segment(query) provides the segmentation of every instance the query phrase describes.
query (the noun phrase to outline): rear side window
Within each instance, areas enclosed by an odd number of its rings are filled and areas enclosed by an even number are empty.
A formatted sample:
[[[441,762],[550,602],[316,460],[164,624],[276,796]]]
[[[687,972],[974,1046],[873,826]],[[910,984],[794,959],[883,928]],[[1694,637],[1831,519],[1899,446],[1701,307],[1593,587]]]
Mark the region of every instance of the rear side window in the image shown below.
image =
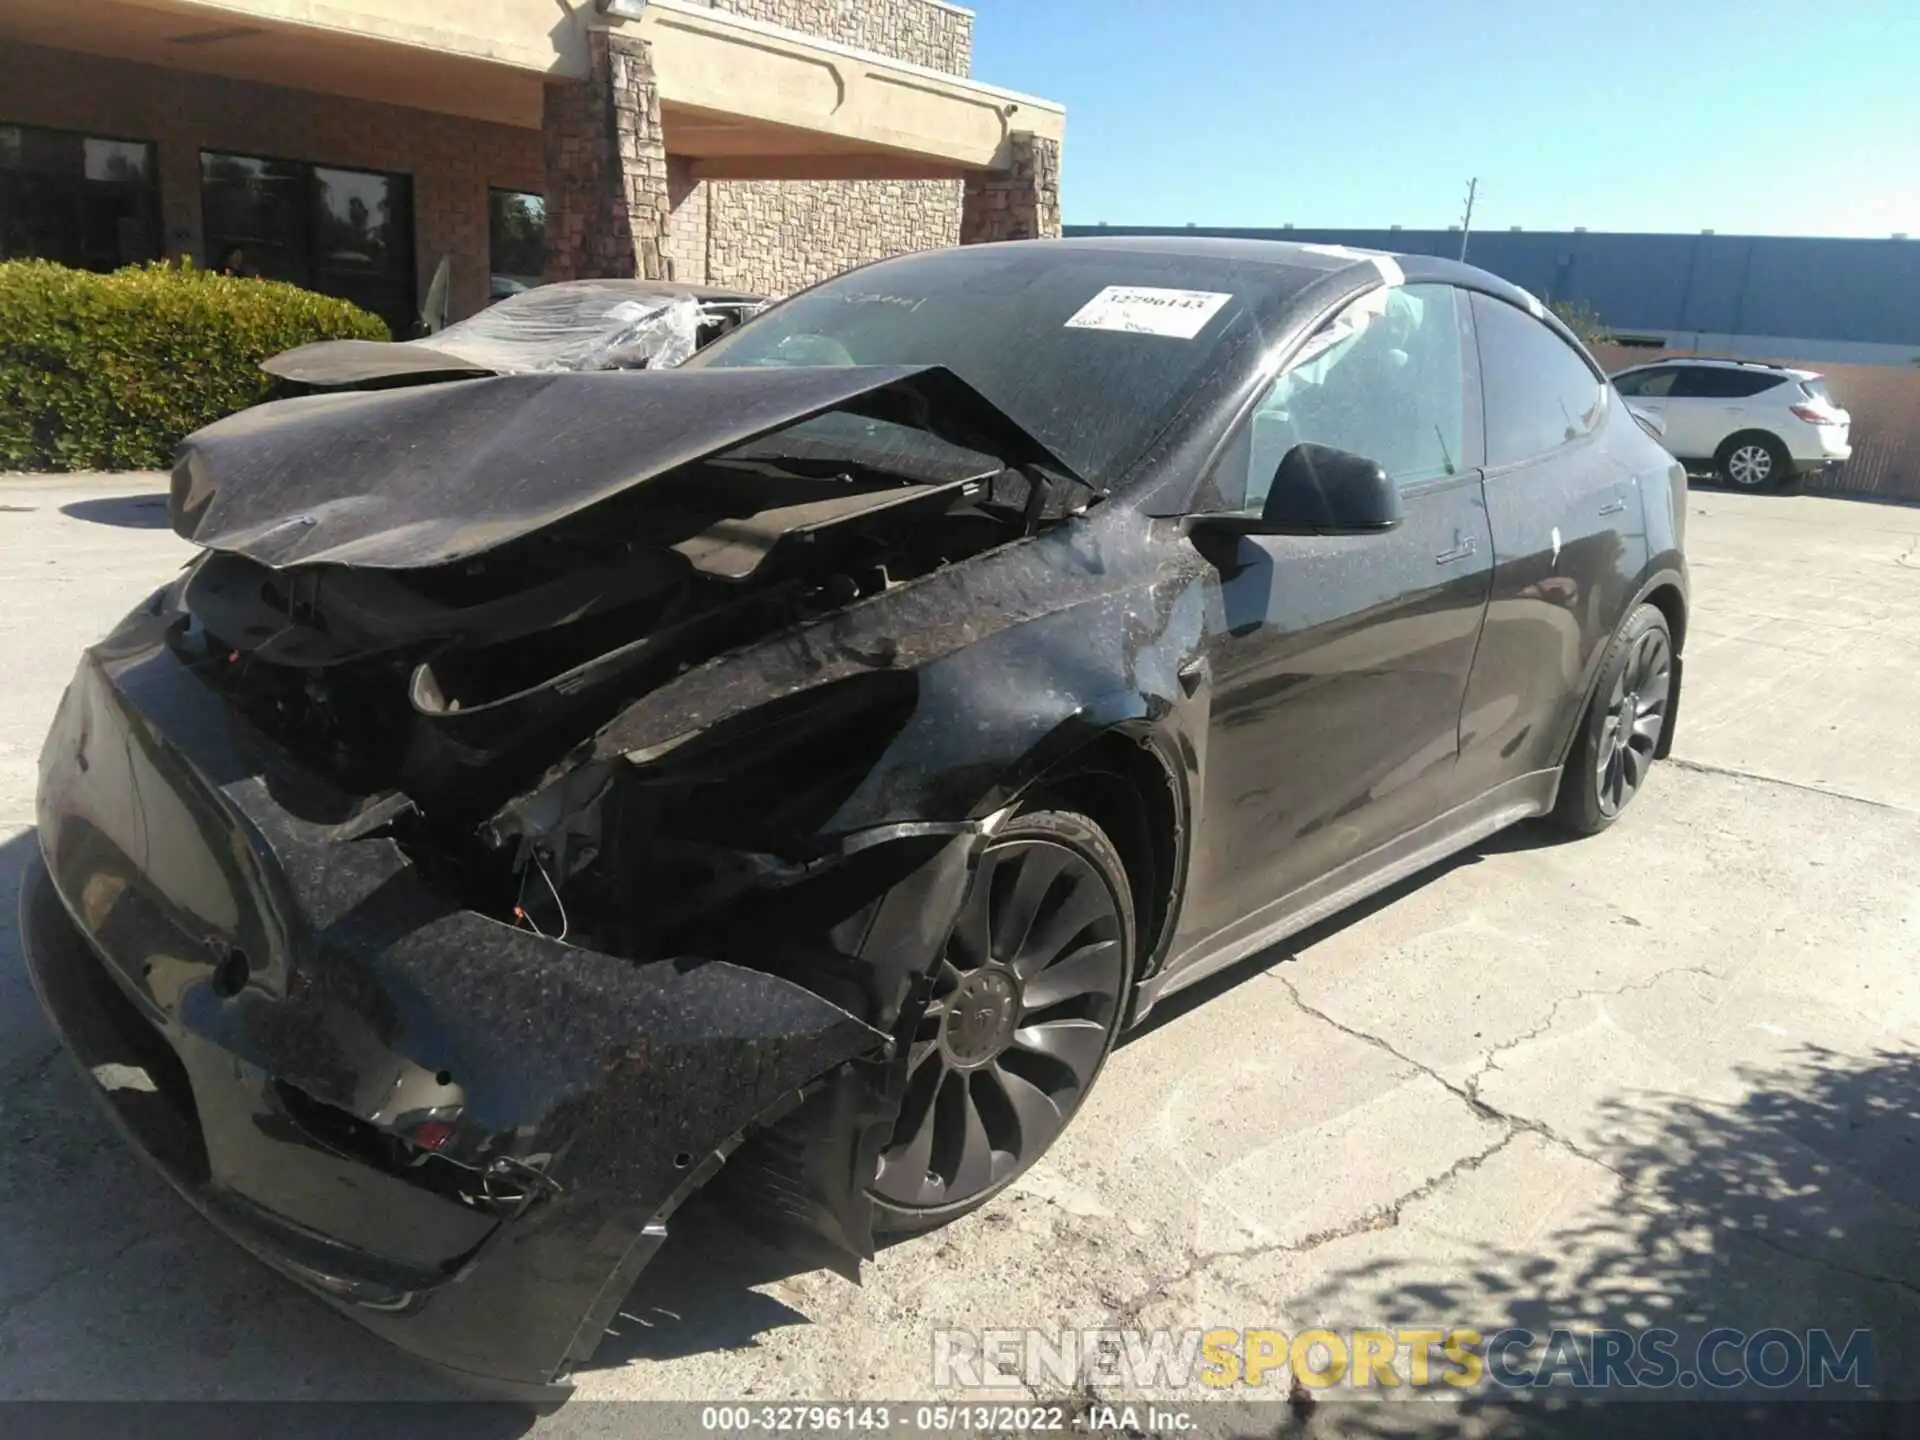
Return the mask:
[[[1472,304],[1481,363],[1486,419],[1487,463],[1492,467],[1537,457],[1591,433],[1604,412],[1605,387],[1582,357],[1555,332],[1520,309],[1485,294],[1474,293]]]
[[[1670,368],[1637,372],[1617,377],[1612,381],[1618,393],[1625,397],[1655,398],[1668,396],[1672,392],[1677,372]]]
[[[1713,367],[1683,367],[1671,393],[1676,398],[1734,399],[1753,396],[1782,384],[1786,377],[1778,373]]]

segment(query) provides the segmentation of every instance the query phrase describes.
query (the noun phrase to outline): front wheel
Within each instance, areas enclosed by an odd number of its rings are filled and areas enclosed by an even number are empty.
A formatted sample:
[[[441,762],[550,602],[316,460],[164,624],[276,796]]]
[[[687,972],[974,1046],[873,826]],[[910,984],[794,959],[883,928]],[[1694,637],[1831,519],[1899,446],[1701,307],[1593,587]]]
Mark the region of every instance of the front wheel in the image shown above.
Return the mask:
[[[1595,834],[1613,823],[1644,785],[1670,714],[1673,678],[1673,651],[1669,625],[1663,613],[1653,604],[1637,606],[1609,646],[1593,696],[1563,770],[1553,821],[1578,836]]]
[[[1038,811],[1012,818],[983,853],[935,975],[934,993],[908,1051],[908,1070],[901,1111],[871,1189],[877,1233],[912,1233],[932,1228],[983,1203],[1040,1158],[1083,1102],[1115,1041],[1132,980],[1135,942],[1134,918],[1125,869],[1110,840],[1092,820],[1070,811]]]

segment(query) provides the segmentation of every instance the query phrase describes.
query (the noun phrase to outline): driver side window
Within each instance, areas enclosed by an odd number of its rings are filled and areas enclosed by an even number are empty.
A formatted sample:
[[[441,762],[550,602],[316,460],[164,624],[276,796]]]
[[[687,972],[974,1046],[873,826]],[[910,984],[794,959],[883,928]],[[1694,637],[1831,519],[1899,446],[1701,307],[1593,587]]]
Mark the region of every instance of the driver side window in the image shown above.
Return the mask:
[[[1314,441],[1376,460],[1403,487],[1453,474],[1462,465],[1466,397],[1458,292],[1448,285],[1410,285],[1376,290],[1356,299],[1318,331],[1284,372],[1273,381],[1251,415],[1244,507],[1257,512],[1263,505],[1280,461],[1294,445]]]

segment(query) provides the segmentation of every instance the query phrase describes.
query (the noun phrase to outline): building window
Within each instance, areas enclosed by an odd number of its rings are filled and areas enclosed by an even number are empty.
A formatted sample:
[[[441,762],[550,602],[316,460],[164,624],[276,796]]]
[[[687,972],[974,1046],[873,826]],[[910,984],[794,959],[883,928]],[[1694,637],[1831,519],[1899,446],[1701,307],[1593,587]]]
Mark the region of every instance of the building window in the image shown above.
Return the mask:
[[[546,268],[545,199],[536,194],[495,189],[489,189],[489,234],[491,281],[491,299],[496,300],[539,284]]]
[[[79,268],[105,271],[159,257],[158,199],[154,145],[33,127],[0,124],[0,259],[42,258]]]
[[[233,273],[286,281],[349,301],[383,318],[398,339],[411,334],[417,320],[411,182],[404,176],[205,151],[201,155],[202,202],[208,265]]]

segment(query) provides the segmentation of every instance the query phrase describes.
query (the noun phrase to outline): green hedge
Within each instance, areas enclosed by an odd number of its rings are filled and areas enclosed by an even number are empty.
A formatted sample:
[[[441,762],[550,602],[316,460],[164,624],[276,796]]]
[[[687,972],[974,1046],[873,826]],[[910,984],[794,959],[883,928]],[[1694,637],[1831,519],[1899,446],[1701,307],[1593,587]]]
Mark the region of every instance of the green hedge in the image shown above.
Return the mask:
[[[349,303],[277,282],[235,278],[160,262],[103,275],[31,260],[0,263],[0,469],[113,469],[165,467],[176,442],[196,429],[266,398],[272,381],[256,367],[259,361],[293,346],[329,338],[390,339],[385,323]]]

